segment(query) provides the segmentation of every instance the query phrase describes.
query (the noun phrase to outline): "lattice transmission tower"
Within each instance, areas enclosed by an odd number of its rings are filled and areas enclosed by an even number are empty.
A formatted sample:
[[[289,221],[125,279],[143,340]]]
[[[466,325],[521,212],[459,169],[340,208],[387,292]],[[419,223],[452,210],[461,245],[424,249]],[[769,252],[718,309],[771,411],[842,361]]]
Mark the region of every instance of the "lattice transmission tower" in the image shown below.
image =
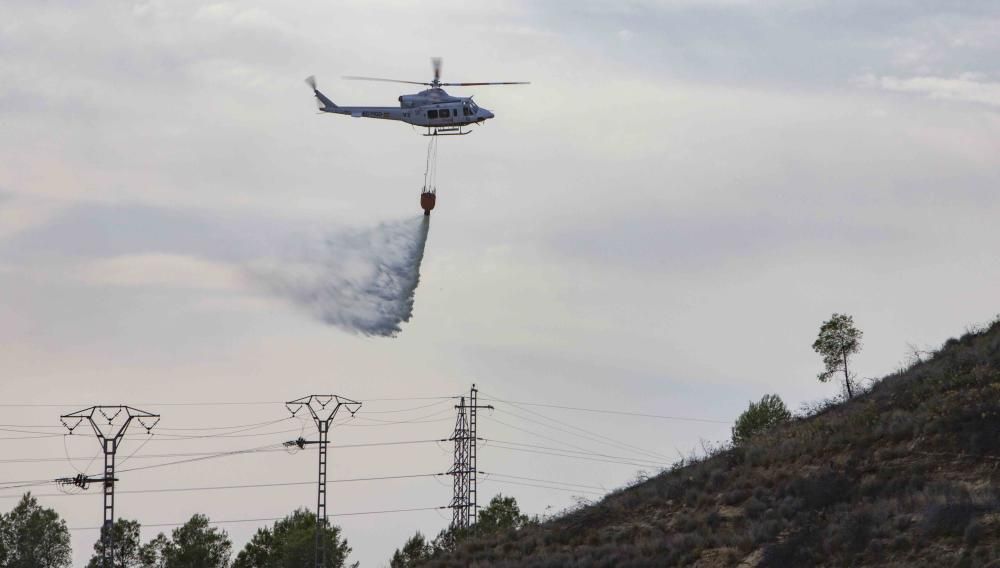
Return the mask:
[[[115,467],[116,453],[126,432],[133,421],[138,422],[149,433],[158,422],[161,416],[124,405],[104,406],[99,405],[61,416],[60,419],[71,435],[84,421],[88,422],[101,445],[104,455],[104,468],[102,476],[88,476],[82,473],[72,478],[64,478],[56,481],[66,484],[72,484],[85,489],[92,483],[101,483],[103,488],[103,521],[101,531],[101,538],[103,543],[102,560],[103,568],[112,568],[114,561],[114,545],[113,532],[116,476]]]
[[[334,418],[342,406],[353,416],[361,406],[360,402],[335,395],[318,395],[314,394],[288,402],[286,406],[293,417],[304,408],[308,409],[317,427],[319,440],[306,440],[302,438],[285,444],[289,446],[296,445],[301,448],[314,444],[318,445],[318,472],[315,547],[315,568],[326,568],[326,528],[328,523],[327,512],[327,458],[329,429]]]
[[[456,405],[457,413],[455,428],[450,440],[454,442],[454,458],[453,467],[448,473],[453,476],[453,497],[450,504],[453,514],[451,528],[456,529],[466,529],[476,523],[478,510],[477,497],[477,409],[493,409],[492,405],[479,405],[477,400],[478,390],[473,383],[468,400],[461,396],[460,404]]]

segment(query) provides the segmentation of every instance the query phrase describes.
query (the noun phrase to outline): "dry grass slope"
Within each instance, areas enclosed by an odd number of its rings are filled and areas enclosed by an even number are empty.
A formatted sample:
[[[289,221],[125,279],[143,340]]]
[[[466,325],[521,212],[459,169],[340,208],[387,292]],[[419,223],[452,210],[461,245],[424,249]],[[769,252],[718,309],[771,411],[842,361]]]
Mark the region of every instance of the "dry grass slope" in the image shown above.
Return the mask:
[[[433,558],[431,566],[551,567],[710,566],[1000,566],[1000,516],[1000,496],[995,488],[1000,474],[1000,321],[947,342],[932,358],[885,378],[848,403],[821,405],[808,415],[748,442],[610,494],[599,503],[569,511],[552,520],[499,535],[465,541],[450,555]]]

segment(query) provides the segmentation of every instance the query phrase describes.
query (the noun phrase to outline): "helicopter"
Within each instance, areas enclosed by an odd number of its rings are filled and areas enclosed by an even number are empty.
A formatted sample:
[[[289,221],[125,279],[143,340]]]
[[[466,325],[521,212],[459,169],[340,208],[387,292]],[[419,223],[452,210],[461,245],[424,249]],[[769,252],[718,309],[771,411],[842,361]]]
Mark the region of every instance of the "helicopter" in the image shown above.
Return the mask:
[[[440,81],[442,58],[432,58],[434,77],[431,82],[424,82],[345,75],[345,79],[424,85],[430,88],[415,94],[405,94],[398,97],[399,107],[339,106],[318,90],[314,75],[305,80],[312,89],[320,111],[330,113],[348,115],[357,118],[371,118],[401,121],[415,126],[426,127],[427,131],[423,136],[464,135],[472,133],[464,127],[476,124],[482,125],[485,121],[495,117],[494,113],[477,105],[471,97],[453,97],[440,87],[449,86],[522,85],[530,82],[468,82],[444,83]]]

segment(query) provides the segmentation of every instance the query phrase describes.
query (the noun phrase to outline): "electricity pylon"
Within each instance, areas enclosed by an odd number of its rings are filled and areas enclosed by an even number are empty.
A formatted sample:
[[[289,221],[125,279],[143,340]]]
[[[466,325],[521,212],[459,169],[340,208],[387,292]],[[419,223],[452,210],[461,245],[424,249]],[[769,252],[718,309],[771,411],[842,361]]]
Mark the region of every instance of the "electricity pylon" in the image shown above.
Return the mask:
[[[102,476],[88,476],[82,473],[73,478],[57,480],[63,483],[74,484],[85,489],[90,483],[97,482],[102,483],[104,500],[101,536],[103,543],[102,564],[104,568],[112,568],[114,560],[113,535],[115,493],[115,484],[118,480],[115,475],[115,458],[117,450],[130,424],[135,420],[149,433],[158,422],[161,416],[127,406],[117,406],[95,406],[61,416],[60,420],[72,436],[75,429],[85,420],[90,424],[102,447],[104,455],[104,470]],[[116,421],[124,412],[124,419],[116,423]],[[95,414],[99,416],[95,421]]]
[[[467,405],[464,395],[460,400],[460,404],[455,407],[458,411],[453,436],[449,439],[454,442],[454,460],[453,467],[448,473],[453,476],[453,498],[450,506],[453,512],[452,529],[465,529],[476,523],[478,510],[477,499],[477,410],[483,408],[493,410],[493,405],[477,405],[478,390],[473,383]]]
[[[325,568],[326,560],[326,541],[327,509],[326,505],[327,487],[327,452],[329,428],[340,407],[345,407],[352,416],[361,408],[361,403],[335,395],[318,395],[314,394],[288,402],[285,405],[294,417],[303,407],[308,409],[318,429],[319,439],[314,441],[301,438],[291,442],[286,442],[286,446],[296,445],[303,449],[306,444],[317,444],[319,452],[316,521],[316,541],[315,568]]]

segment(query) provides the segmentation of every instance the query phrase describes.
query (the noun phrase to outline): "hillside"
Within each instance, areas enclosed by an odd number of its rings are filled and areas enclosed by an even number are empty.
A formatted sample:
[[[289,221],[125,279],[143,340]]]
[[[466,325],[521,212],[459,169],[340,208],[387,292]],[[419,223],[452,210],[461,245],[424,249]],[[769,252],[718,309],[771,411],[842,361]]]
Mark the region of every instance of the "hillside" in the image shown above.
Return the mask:
[[[570,511],[554,519],[504,534],[462,542],[451,555],[435,557],[430,566],[571,567],[684,566],[971,566],[1000,565],[1000,515],[1000,502],[995,486],[1000,477],[1000,324],[996,323],[948,342],[929,359],[886,377],[848,403],[826,405],[739,448],[729,449],[608,495],[598,503]]]

